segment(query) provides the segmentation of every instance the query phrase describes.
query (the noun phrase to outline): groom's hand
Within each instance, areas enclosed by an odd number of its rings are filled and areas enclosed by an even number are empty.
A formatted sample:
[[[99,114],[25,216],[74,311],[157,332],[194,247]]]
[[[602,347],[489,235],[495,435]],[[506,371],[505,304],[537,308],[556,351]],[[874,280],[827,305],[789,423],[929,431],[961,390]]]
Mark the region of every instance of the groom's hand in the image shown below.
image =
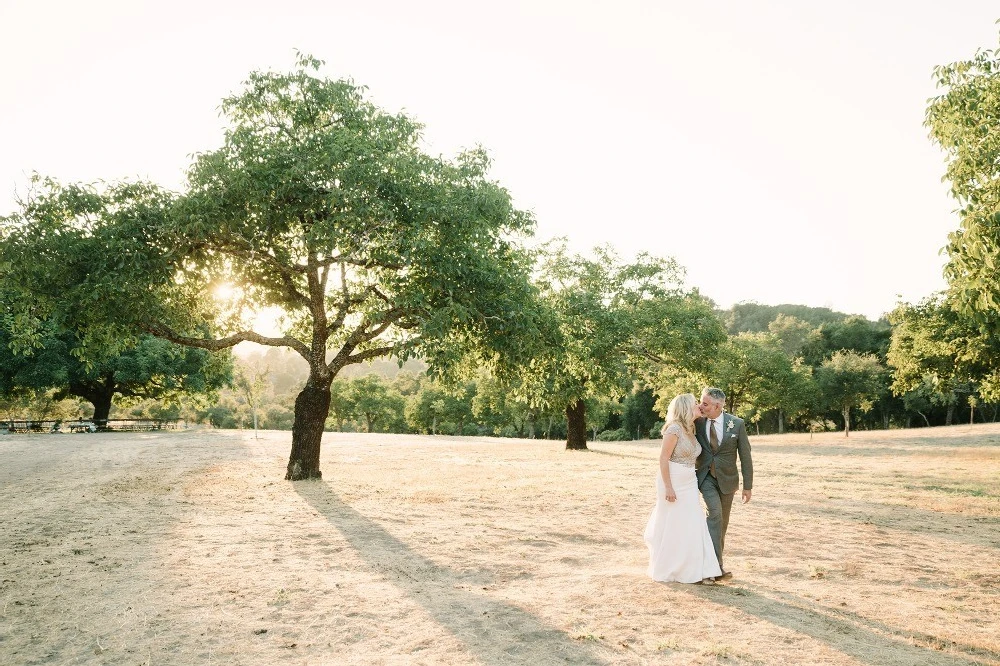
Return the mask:
[[[742,503],[745,504],[749,502],[751,498],[751,490],[745,488],[742,492]]]

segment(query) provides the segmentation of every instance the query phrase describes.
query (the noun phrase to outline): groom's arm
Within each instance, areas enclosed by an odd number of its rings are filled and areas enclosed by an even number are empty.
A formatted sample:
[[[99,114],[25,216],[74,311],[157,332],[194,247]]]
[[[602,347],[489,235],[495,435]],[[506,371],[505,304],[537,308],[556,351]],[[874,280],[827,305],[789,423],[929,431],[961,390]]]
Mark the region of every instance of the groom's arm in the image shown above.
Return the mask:
[[[753,484],[753,471],[751,451],[751,447],[747,436],[745,422],[742,422],[738,431],[738,441],[737,448],[740,461],[743,483],[742,500],[744,504],[750,501]]]

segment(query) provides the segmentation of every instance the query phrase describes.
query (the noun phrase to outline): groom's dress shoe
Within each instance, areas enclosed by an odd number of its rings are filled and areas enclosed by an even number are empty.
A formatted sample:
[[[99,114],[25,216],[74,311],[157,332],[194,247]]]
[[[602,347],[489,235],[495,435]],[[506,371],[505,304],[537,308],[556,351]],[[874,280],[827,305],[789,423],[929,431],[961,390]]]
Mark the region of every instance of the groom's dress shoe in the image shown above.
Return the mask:
[[[732,572],[724,572],[720,575],[715,578],[716,581],[727,580],[732,579],[733,575]]]

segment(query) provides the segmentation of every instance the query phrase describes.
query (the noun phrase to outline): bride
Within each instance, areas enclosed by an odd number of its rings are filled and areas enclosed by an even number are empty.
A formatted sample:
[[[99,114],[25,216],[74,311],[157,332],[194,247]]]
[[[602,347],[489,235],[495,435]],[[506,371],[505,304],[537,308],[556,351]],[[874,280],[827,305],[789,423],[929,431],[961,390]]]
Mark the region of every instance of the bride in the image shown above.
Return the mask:
[[[722,574],[708,529],[697,486],[695,462],[702,449],[694,435],[694,421],[701,416],[700,407],[692,394],[686,393],[675,397],[669,404],[665,425],[662,430],[663,439],[659,460],[656,504],[648,521],[644,536],[650,555],[648,574],[655,582],[714,583],[714,578]]]

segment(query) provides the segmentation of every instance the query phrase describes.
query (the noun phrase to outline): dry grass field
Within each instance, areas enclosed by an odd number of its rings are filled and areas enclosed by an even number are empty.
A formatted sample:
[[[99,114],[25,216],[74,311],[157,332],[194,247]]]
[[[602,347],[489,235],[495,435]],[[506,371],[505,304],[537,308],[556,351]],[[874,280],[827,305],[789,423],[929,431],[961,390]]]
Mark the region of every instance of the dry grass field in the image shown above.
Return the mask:
[[[328,434],[323,447],[323,482],[283,482],[290,434],[204,431],[140,434],[0,435],[0,664],[702,664],[955,665],[1000,663],[1000,424],[903,431],[752,437],[757,479],[751,504],[735,506],[726,549],[733,581],[714,587],[655,583],[646,578],[642,530],[652,507],[658,443],[597,443],[587,452],[566,452],[558,442],[466,438]]]

